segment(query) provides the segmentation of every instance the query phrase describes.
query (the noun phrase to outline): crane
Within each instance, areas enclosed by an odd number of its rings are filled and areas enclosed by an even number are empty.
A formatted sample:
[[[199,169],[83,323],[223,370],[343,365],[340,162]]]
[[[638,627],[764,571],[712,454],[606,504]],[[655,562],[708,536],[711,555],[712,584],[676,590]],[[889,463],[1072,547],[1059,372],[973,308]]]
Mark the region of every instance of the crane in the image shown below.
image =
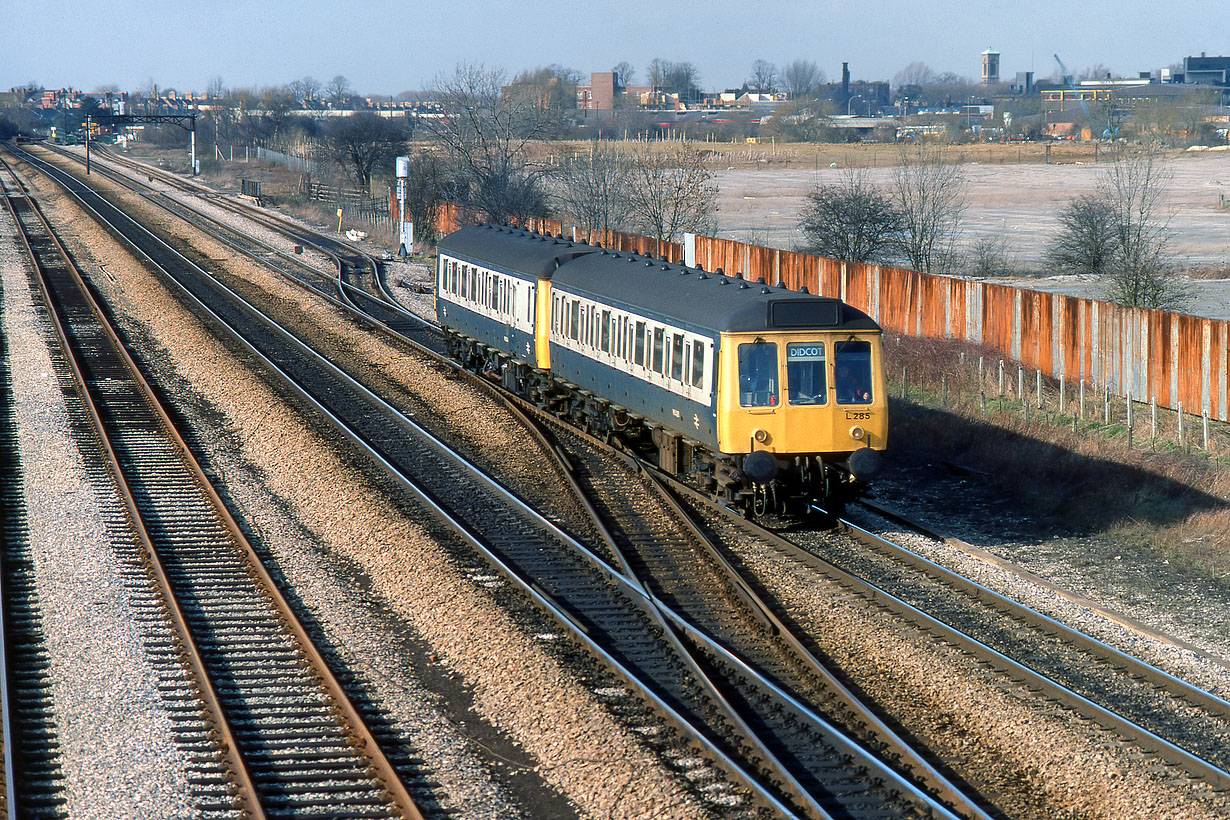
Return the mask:
[[[1061,71],[1062,82],[1075,92],[1077,89],[1073,77],[1068,71],[1063,62],[1057,54],[1052,54]],[[1077,99],[1081,106],[1088,122],[1091,127],[1094,125],[1095,119],[1093,114],[1090,108],[1085,101],[1082,94],[1078,92]],[[1118,132],[1117,126],[1112,129],[1110,122],[1108,122],[1108,127],[1103,131],[1102,136],[1107,137],[1112,136]],[[1108,99],[1108,114],[1113,110]]]

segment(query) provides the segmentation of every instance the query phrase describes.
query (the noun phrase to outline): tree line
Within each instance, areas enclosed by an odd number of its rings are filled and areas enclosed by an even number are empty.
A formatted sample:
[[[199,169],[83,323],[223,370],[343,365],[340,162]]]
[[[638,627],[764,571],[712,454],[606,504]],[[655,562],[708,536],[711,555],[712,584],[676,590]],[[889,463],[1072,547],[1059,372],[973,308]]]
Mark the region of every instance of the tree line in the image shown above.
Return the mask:
[[[923,272],[961,272],[990,277],[1008,273],[1007,242],[1002,235],[958,247],[966,207],[967,179],[961,166],[954,162],[948,148],[938,145],[902,145],[888,185],[873,184],[864,170],[850,169],[837,182],[819,185],[808,196],[799,221],[807,253],[858,263],[898,264]],[[1172,171],[1159,144],[1112,143],[1093,193],[1074,197],[1058,207],[1056,228],[1045,259],[1057,272],[1075,274],[1099,283],[1107,299],[1123,306],[1165,310],[1180,308],[1191,295],[1170,254],[1168,221],[1162,205]]]

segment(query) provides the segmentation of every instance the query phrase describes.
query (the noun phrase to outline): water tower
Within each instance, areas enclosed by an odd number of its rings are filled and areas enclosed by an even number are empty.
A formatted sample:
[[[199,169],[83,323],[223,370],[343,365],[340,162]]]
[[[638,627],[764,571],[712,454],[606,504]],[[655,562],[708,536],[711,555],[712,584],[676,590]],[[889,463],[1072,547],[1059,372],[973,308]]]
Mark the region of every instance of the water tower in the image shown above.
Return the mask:
[[[1000,80],[999,72],[1000,53],[989,48],[982,53],[982,85],[986,86],[999,84]]]

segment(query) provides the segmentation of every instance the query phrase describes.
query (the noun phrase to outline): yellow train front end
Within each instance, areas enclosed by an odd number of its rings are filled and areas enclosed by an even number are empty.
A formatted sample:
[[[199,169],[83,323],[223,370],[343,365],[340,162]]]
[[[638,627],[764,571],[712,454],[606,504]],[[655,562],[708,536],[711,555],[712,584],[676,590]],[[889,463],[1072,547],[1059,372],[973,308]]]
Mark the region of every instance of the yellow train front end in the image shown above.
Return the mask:
[[[825,331],[813,330],[748,334],[723,334],[719,359],[718,439],[721,452],[732,456],[758,512],[781,510],[815,499],[836,507],[878,469],[887,438],[888,414],[880,331]]]

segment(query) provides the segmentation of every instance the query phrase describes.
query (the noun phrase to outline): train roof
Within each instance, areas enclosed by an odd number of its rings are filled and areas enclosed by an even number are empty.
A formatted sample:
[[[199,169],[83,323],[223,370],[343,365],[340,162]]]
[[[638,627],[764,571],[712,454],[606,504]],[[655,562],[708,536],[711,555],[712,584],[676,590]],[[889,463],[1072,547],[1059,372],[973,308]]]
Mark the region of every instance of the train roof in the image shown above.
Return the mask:
[[[462,228],[442,239],[437,245],[440,251],[487,263],[490,267],[512,272],[521,272],[532,278],[550,278],[557,267],[581,255],[600,252],[599,248],[580,243],[575,243],[505,226],[484,224]]]
[[[871,317],[837,299],[776,287],[632,253],[615,251],[501,226],[475,226],[454,233],[440,242],[441,251],[456,253],[500,267],[551,279],[555,287],[633,312],[716,332],[770,332],[815,328],[863,331],[880,329]]]

